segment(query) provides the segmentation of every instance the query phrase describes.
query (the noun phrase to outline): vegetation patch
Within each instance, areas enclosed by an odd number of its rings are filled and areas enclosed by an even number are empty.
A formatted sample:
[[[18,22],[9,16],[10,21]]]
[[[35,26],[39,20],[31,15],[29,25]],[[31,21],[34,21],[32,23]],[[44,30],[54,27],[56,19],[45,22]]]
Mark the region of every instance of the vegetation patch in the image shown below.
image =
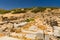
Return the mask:
[[[30,18],[25,20],[27,22],[34,21],[34,19],[33,18]]]
[[[0,9],[0,14],[3,14],[11,12],[10,10],[6,10],[2,9],[4,10]]]
[[[46,10],[47,9],[42,7],[38,7],[31,11],[32,12],[37,13],[38,12],[42,12]]]

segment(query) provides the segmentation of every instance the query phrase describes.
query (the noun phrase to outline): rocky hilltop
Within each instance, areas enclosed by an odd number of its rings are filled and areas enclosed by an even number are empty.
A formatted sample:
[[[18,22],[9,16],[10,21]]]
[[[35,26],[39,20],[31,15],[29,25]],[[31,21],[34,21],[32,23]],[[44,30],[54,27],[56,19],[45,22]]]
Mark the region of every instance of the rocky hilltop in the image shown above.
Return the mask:
[[[36,7],[32,8],[19,8],[8,10],[0,9],[0,38],[1,36],[0,40],[5,40],[3,39],[9,40],[12,39],[10,40],[15,40],[15,38],[18,38],[16,40],[59,40],[60,38],[60,8],[49,7],[45,8],[47,7]],[[11,37],[11,38],[10,39],[10,37]],[[7,38],[8,38],[9,39],[7,39]]]

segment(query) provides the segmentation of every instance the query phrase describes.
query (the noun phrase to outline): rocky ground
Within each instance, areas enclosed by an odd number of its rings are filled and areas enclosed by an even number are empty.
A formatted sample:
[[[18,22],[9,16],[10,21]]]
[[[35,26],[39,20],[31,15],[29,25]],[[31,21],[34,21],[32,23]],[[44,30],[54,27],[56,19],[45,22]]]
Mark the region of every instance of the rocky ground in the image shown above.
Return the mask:
[[[0,14],[0,40],[60,40],[60,9],[56,9],[52,10],[49,8],[48,8],[43,12],[39,12],[35,13],[31,12],[33,10],[30,10],[25,13],[11,14],[14,12],[12,12],[5,14]],[[23,10],[23,9],[22,8],[22,10]]]

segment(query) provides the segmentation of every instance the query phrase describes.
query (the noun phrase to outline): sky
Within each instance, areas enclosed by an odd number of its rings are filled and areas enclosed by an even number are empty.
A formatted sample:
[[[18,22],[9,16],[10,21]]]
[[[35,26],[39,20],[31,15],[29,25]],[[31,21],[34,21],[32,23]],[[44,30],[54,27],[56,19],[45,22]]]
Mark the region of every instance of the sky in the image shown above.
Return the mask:
[[[0,0],[0,8],[7,9],[19,8],[23,8],[36,7],[60,7],[60,0]]]

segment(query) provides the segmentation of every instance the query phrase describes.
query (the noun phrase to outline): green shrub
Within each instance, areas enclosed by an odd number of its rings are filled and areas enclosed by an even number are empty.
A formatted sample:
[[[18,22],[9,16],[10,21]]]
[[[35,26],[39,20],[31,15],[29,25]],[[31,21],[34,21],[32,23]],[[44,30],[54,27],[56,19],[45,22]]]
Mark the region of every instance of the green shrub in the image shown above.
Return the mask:
[[[3,14],[11,12],[8,10],[0,10],[0,14]]]
[[[15,11],[11,14],[22,13],[26,13],[26,11],[22,11],[18,10],[19,11]]]
[[[32,18],[28,19],[31,21],[34,21],[34,19]]]
[[[51,7],[51,10],[57,9],[59,9],[55,7]]]
[[[27,22],[34,21],[34,19],[32,18],[24,20]]]
[[[22,13],[26,13],[26,10],[16,9],[11,10],[14,11],[12,14]]]
[[[38,12],[42,12],[46,10],[47,9],[42,7],[38,7],[31,11],[32,12],[37,13]]]
[[[24,20],[27,22],[30,22],[30,20],[28,19]]]
[[[24,8],[24,10],[28,10],[26,11],[31,10],[34,8]]]

